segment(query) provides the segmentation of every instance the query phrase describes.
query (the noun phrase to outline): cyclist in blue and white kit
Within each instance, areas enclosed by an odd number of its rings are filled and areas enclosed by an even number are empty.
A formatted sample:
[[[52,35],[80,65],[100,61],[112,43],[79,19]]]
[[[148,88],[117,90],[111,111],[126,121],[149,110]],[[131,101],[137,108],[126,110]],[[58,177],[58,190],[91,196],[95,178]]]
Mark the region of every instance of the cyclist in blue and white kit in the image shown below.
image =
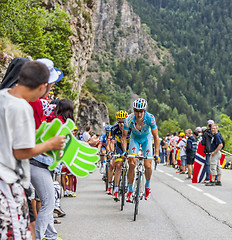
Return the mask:
[[[159,145],[160,145],[158,133],[158,129],[156,123],[155,117],[151,114],[146,111],[147,107],[147,100],[140,98],[133,102],[133,106],[134,112],[127,117],[124,122],[123,131],[121,139],[123,151],[124,151],[123,155],[125,158],[127,154],[126,149],[127,145],[126,138],[128,132],[131,128],[131,136],[129,146],[129,155],[132,154],[137,155],[141,145],[143,153],[143,156],[148,157],[153,157],[152,141],[154,137],[155,151],[155,158],[159,160]],[[133,192],[134,171],[136,164],[137,158],[129,158],[128,182],[128,186],[127,201],[130,202],[132,201],[131,197]],[[148,159],[144,160],[146,182],[145,187],[145,199],[146,201],[150,193],[150,181],[152,173],[152,160]]]

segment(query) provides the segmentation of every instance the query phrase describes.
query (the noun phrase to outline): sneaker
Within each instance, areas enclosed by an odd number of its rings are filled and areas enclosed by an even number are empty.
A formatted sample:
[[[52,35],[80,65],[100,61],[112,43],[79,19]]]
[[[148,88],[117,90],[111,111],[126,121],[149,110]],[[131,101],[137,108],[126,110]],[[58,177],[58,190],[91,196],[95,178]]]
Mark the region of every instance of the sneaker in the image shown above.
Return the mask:
[[[125,201],[130,202],[132,203],[132,192],[128,192],[127,195],[127,200]]]
[[[67,191],[64,192],[64,197],[69,197],[69,192]]]
[[[216,183],[215,181],[215,185],[219,186],[223,186],[222,185],[221,181],[217,181]]]
[[[186,177],[186,181],[187,180],[191,179],[191,176],[187,176],[189,177]]]
[[[69,195],[69,197],[76,197],[76,194],[73,192],[72,191]]]
[[[205,186],[215,186],[215,182],[211,181],[207,183],[206,182]]]
[[[101,164],[100,171],[101,174],[104,174],[104,166],[105,165]]]
[[[112,195],[112,188],[111,187],[112,186],[108,187],[107,193],[108,195]]]
[[[151,191],[150,192],[150,188],[145,188],[145,200],[147,200],[149,196]]]
[[[55,207],[53,212],[57,214],[59,216],[57,217],[62,217],[66,215],[66,213],[59,207]]]
[[[113,194],[114,198],[114,199],[116,202],[119,201],[118,194],[118,192],[116,192]]]
[[[204,184],[209,183],[211,181],[209,180],[205,180],[201,183]]]

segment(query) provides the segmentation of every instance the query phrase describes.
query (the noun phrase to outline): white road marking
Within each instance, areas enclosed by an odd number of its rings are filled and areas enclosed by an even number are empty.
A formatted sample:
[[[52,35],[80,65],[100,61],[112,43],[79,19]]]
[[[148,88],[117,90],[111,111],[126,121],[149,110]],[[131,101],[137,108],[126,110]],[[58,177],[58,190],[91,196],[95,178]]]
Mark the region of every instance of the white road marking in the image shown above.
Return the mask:
[[[165,171],[158,169],[156,170],[163,173]]]
[[[174,179],[180,182],[184,182],[184,181],[176,177],[174,177]]]
[[[196,190],[196,191],[203,192],[203,190],[190,184],[187,184],[188,186]]]
[[[225,204],[227,203],[223,201],[212,195],[208,193],[202,193],[212,199],[221,204]]]
[[[168,173],[164,173],[167,175],[171,177],[172,177],[174,176]]]

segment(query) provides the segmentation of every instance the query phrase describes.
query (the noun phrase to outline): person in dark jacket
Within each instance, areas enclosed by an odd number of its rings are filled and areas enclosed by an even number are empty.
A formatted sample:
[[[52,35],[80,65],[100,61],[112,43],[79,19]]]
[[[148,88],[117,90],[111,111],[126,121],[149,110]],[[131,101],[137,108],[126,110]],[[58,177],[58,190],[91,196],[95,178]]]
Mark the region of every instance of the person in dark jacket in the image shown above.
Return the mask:
[[[211,126],[215,123],[214,122],[213,120],[209,120],[208,123],[208,127],[203,133],[201,144],[205,146],[204,153],[205,151],[206,157],[206,164],[205,162],[206,170],[206,176],[205,183],[208,183],[210,180],[210,154],[211,142],[213,135],[211,130]]]
[[[187,129],[186,132],[186,137],[188,137],[187,142],[186,149],[187,165],[188,171],[188,175],[187,179],[191,179],[193,168],[194,161],[196,153],[197,147],[197,137],[198,133],[195,131],[194,130],[194,135],[192,135],[192,131],[191,129]]]
[[[213,136],[212,140],[211,141],[211,146],[210,153],[211,151],[210,160],[210,170],[212,177],[212,181],[208,183],[204,184],[207,186],[214,186],[216,185],[221,186],[221,174],[222,174],[220,165],[221,151],[222,147],[223,149],[223,144],[222,137],[218,130],[218,125],[214,124],[213,124],[211,128],[211,129]],[[215,181],[216,179],[216,175],[217,177],[217,181]]]

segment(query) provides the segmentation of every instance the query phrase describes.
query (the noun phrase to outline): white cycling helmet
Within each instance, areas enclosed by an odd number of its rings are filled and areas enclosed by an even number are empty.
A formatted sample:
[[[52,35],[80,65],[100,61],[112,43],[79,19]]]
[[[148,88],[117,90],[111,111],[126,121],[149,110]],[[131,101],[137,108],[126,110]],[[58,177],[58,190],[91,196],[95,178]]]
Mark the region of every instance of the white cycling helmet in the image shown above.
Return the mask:
[[[133,108],[136,109],[140,110],[145,109],[146,111],[147,107],[147,101],[144,99],[142,98],[140,98],[136,100],[133,102]]]

